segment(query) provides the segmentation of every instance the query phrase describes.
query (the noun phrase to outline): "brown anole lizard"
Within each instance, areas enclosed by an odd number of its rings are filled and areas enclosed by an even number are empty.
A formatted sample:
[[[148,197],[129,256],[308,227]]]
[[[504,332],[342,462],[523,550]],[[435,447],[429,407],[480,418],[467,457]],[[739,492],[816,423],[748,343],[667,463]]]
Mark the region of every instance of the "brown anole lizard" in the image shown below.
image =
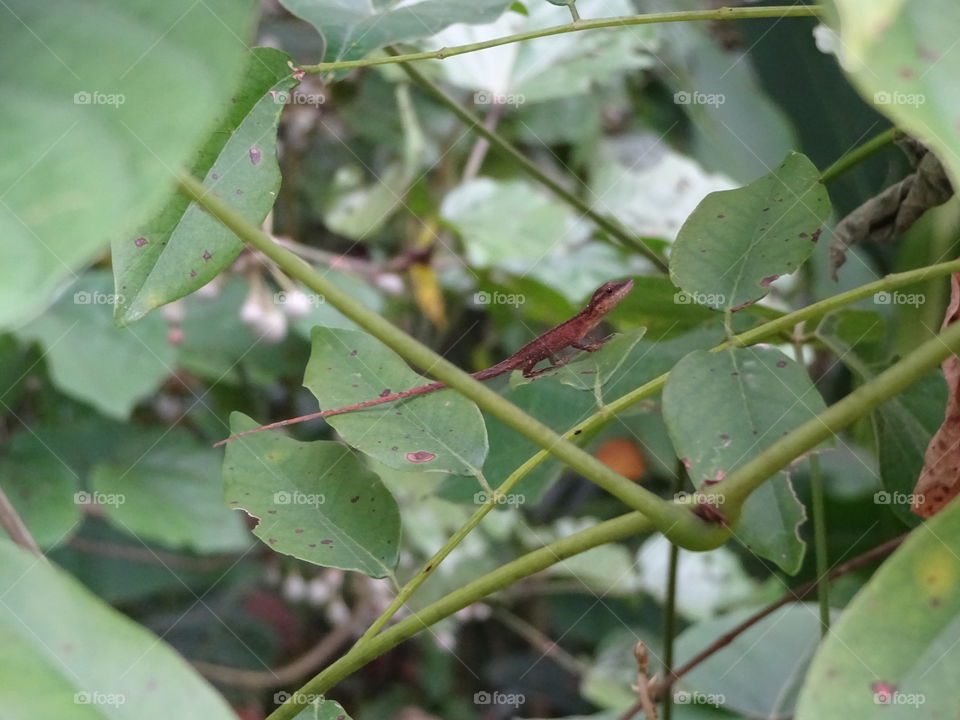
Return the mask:
[[[524,377],[530,378],[560,366],[565,362],[558,357],[559,352],[569,347],[589,352],[597,351],[603,343],[582,343],[585,336],[601,322],[605,315],[625,297],[633,287],[634,283],[632,279],[605,283],[595,291],[587,305],[574,316],[539,336],[509,357],[490,367],[471,374],[474,379],[482,381],[520,369]],[[444,382],[433,382],[396,393],[388,394],[369,400],[337,408],[322,411],[265,425],[232,436],[215,444],[219,446],[237,438],[257,432],[286,426],[317,418],[324,418],[367,408],[437,391],[448,387]],[[534,370],[535,366],[546,359],[551,365],[540,370]]]

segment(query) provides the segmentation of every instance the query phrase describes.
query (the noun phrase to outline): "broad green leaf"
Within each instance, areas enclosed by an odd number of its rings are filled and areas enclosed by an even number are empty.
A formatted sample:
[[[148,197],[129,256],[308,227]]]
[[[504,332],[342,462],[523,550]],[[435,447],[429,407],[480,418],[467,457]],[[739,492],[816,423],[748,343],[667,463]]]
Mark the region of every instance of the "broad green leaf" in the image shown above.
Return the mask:
[[[223,466],[224,492],[229,507],[243,510],[259,521],[253,533],[274,550],[319,565],[359,571],[377,578],[390,575],[397,561],[400,530],[400,519],[396,502],[377,477],[345,445],[326,441],[303,443],[273,432],[261,432],[228,443]],[[244,415],[235,412],[231,417],[231,433],[253,429],[258,424]]]
[[[877,408],[871,415],[876,433],[882,491],[875,494],[874,501],[880,504],[887,504],[900,519],[910,526],[918,524],[921,520],[910,511],[913,489],[923,466],[925,452],[933,435],[943,422],[947,391],[942,373],[938,370],[928,374]],[[816,334],[859,379],[865,382],[875,378],[887,364],[882,349],[885,330],[883,319],[872,311],[848,309],[827,315],[817,327]]]
[[[194,176],[203,180],[204,187],[225,201],[253,225],[259,226],[273,204],[281,181],[276,155],[276,131],[280,113],[295,81],[287,64],[289,58],[285,53],[269,48],[255,48],[248,58],[241,87],[234,94],[217,129],[197,154],[190,169]],[[146,224],[127,236],[116,237],[112,244],[116,291],[119,299],[115,309],[115,318],[121,325],[133,322],[155,308],[184,296],[205,285],[234,260],[244,244],[227,228],[179,192]]]
[[[70,468],[40,437],[29,432],[19,432],[10,441],[4,456],[0,461],[0,486],[40,547],[44,549],[63,543],[78,529],[82,518],[81,507],[76,501],[75,493],[78,489],[77,478]]]
[[[108,416],[117,419],[126,419],[138,401],[151,394],[164,379],[172,373],[176,355],[175,348],[168,342],[166,325],[160,317],[151,318],[135,327],[118,329],[112,322],[112,306],[117,300],[108,271],[96,270],[86,274],[63,294],[49,310],[16,333],[22,339],[41,342],[53,383],[64,393],[89,404]]]
[[[144,541],[178,549],[182,548],[204,553],[241,551],[250,545],[241,517],[223,506],[221,489],[214,481],[217,475],[218,459],[209,447],[200,444],[184,431],[174,430],[169,432],[142,431],[134,441],[116,450],[113,457],[97,464],[90,474],[88,498],[100,506],[104,514],[115,527]]]
[[[242,66],[241,61],[253,18],[250,0],[210,0],[201,4],[189,0],[113,2],[90,0],[60,4],[55,10],[30,0],[11,0],[0,5],[0,59],[5,67],[30,68],[28,73],[7,73],[0,85],[4,97],[17,99],[3,104],[0,115],[5,151],[0,176],[0,326],[14,326],[35,315],[74,272],[94,260],[113,239],[127,236],[161,206],[174,187],[174,173],[186,164],[211,129],[216,112],[228,99]]]
[[[703,200],[680,229],[670,260],[670,275],[673,282],[692,296],[698,303],[711,307],[731,311],[765,297],[773,281],[782,275],[793,273],[811,254],[823,224],[830,216],[830,202],[825,188],[819,181],[819,172],[806,157],[798,153],[790,153],[775,171],[742,188],[712,193]]]
[[[482,466],[487,452],[486,431],[479,411],[474,404],[454,391],[443,390],[404,400],[331,417],[327,420],[344,441],[394,469],[424,470],[468,475]],[[315,327],[313,333],[312,353],[305,371],[304,384],[318,399],[321,409],[336,408],[426,384],[433,381],[413,372],[400,357],[364,332]]]
[[[0,584],[4,588],[3,610],[0,614],[0,676],[17,679],[0,684],[0,701],[9,720],[32,720],[36,718],[69,718],[79,720],[157,720],[174,717],[184,720],[234,720],[236,715],[219,694],[205,682],[179,653],[173,651],[158,637],[110,607],[62,570],[29,554],[5,540],[0,540]]]
[[[382,3],[362,2],[346,3],[341,0],[280,0],[287,10],[313,25],[321,35],[323,42],[323,61],[332,62],[362,58],[372,51],[394,42],[409,41],[429,36],[454,23],[481,23],[493,21],[510,5],[510,0],[427,0],[398,7],[389,7]]]
[[[928,144],[947,168],[955,187],[960,186],[960,109],[955,86],[960,70],[960,58],[955,51],[956,29],[960,24],[960,5],[952,0],[928,0],[924,2],[911,2],[907,0],[832,0],[833,12],[829,17],[842,40],[837,44],[842,66],[863,97],[904,131]]]
[[[447,58],[438,68],[451,83],[474,92],[473,101],[483,113],[496,104],[518,106],[572,96],[585,96],[602,84],[613,85],[626,71],[652,67],[655,63],[651,52],[657,49],[656,29],[650,25],[618,28],[599,28],[589,33],[565,33],[539,38],[534,42],[514,43],[488,49],[483,52]],[[538,2],[531,6],[529,14],[505,13],[492,23],[478,26],[454,25],[424,42],[429,49],[469,44],[514,34],[567,24],[570,20],[569,10]],[[635,12],[629,0],[579,0],[576,6],[583,17],[596,18],[629,15]]]
[[[815,655],[798,702],[796,717],[800,720],[827,718],[936,718],[954,716],[960,711],[956,682],[960,665],[956,651],[960,638],[960,562],[956,551],[960,544],[960,503],[954,501],[937,515],[914,530],[901,548],[888,558],[848,606]]]
[[[723,493],[723,479],[790,431],[824,410],[825,404],[803,368],[773,347],[751,347],[716,352],[695,351],[681,360],[672,371],[663,391],[663,414],[677,453],[686,467],[694,486],[704,493]],[[797,531],[804,518],[804,509],[795,496],[784,472],[766,481],[770,487],[752,494],[744,504],[740,518],[734,530],[736,538],[755,553],[775,562],[788,573],[795,574],[802,564],[805,546]]]
[[[797,695],[811,659],[820,639],[820,622],[817,607],[806,603],[797,603],[783,607],[759,621],[682,678],[674,693],[675,700],[692,702],[699,698],[715,698],[713,703],[742,717],[785,718],[792,716]],[[698,623],[686,629],[676,640],[676,654],[681,665],[753,614],[760,608],[746,608]],[[843,716],[824,714],[825,718]]]

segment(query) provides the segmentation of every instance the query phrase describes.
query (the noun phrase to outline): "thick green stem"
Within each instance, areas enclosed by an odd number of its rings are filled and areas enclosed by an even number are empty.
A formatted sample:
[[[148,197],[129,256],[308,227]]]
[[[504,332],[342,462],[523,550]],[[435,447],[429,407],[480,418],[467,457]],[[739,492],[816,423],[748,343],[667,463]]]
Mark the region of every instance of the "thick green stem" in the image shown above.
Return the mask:
[[[638,513],[628,513],[533,551],[475,580],[464,587],[451,593],[351,650],[312,679],[269,716],[266,720],[292,720],[300,710],[307,696],[324,694],[338,682],[369,662],[431,625],[501,589],[574,555],[604,544],[618,541],[652,529],[649,519]]]
[[[829,600],[829,580],[827,576],[829,570],[827,550],[827,535],[823,476],[820,469],[819,457],[814,454],[809,459],[812,513],[813,521],[816,575],[818,579],[817,588],[817,593],[821,626],[821,636],[825,637],[829,631],[830,623]]]
[[[499,46],[560,34],[605,28],[673,22],[752,19],[763,18],[806,17],[819,15],[821,11],[817,6],[787,6],[722,8],[707,10],[655,13],[607,18],[579,20],[567,24],[505,36],[475,43],[391,57],[375,57],[302,66],[302,70],[312,74],[393,63],[445,58]]]
[[[795,429],[735,471],[716,487],[723,498],[723,504],[737,509],[757,487],[797,458],[867,414],[938,366],[943,360],[960,348],[960,323],[955,323],[922,345],[870,381],[862,385],[819,415]]]
[[[426,91],[472,129],[475,133],[486,139],[492,147],[504,154],[522,170],[584,216],[591,220],[612,237],[624,245],[643,255],[664,273],[668,270],[667,262],[652,249],[639,240],[617,220],[597,212],[582,199],[552,178],[494,130],[487,127],[479,117],[469,111],[411,65],[405,64],[400,66],[414,82]]]
[[[683,547],[691,549],[708,549],[724,543],[727,533],[716,526],[705,523],[686,508],[664,500],[653,493],[633,483],[517,407],[503,397],[369,309],[243,218],[239,213],[207,190],[192,176],[185,174],[179,179],[182,191],[247,243],[271,259],[287,274],[323,297],[345,315],[409,361],[424,369],[431,375],[475,402],[483,409],[538,445],[633,509],[648,515],[655,527]]]

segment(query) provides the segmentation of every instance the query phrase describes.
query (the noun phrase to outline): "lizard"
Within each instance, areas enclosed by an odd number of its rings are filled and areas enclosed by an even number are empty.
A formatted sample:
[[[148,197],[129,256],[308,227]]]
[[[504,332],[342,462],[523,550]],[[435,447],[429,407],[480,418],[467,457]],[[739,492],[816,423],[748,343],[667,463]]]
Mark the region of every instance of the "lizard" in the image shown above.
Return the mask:
[[[470,374],[475,380],[483,381],[520,369],[524,377],[531,378],[556,368],[565,363],[556,355],[567,347],[592,353],[601,348],[604,342],[592,343],[582,342],[587,334],[599,324],[611,309],[620,303],[633,288],[634,280],[607,282],[595,291],[585,307],[569,319],[548,330],[505,359],[487,368]],[[394,393],[385,394],[373,399],[280,421],[262,426],[236,434],[215,444],[220,446],[232,440],[260,431],[278,428],[310,420],[351,412],[437,391],[448,387],[446,383],[437,381]],[[546,359],[550,366],[535,371],[535,366]]]

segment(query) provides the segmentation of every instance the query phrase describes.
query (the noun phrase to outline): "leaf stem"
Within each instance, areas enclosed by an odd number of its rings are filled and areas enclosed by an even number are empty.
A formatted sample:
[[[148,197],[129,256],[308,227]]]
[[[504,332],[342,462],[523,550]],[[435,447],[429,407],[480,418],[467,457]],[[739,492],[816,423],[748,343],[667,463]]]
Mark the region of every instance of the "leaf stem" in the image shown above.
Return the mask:
[[[901,131],[895,127],[891,127],[839,158],[821,174],[820,183],[827,184],[865,160],[870,156],[893,141]]]
[[[674,22],[728,20],[819,16],[821,9],[812,5],[787,6],[721,8],[705,10],[656,13],[592,19],[581,19],[567,24],[529,31],[464,45],[441,48],[437,50],[405,54],[392,57],[371,57],[353,60],[330,62],[300,66],[303,71],[312,74],[395,63],[402,63],[433,59],[438,60],[499,46],[566,33],[605,28]]]

